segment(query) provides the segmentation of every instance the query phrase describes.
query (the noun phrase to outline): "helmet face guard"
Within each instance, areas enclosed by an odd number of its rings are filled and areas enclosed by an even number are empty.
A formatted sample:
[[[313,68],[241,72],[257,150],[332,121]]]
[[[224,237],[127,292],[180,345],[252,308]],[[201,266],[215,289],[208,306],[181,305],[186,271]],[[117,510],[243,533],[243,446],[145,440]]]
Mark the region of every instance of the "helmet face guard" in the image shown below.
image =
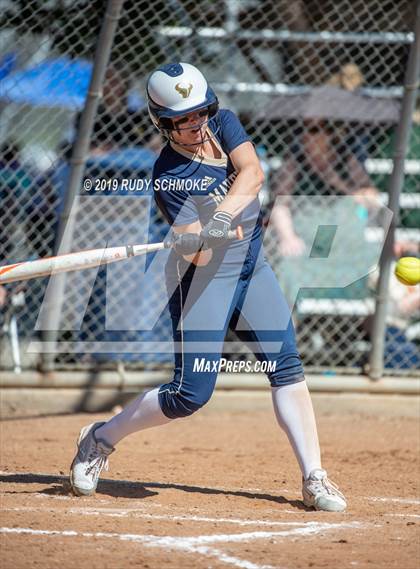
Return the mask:
[[[156,128],[167,138],[175,142],[173,136],[174,131],[194,130],[200,128],[212,118],[216,117],[219,109],[218,99],[204,77],[198,69],[188,63],[174,63],[165,65],[152,73],[147,82],[147,96],[149,113]],[[196,111],[202,111],[202,115],[207,117],[201,124],[187,127],[175,126],[174,121]],[[209,137],[202,137],[201,144],[214,137],[215,131]],[[196,144],[185,144],[185,146],[196,146]],[[216,133],[220,128],[218,124]]]
[[[192,127],[175,127],[174,122],[178,119],[190,113],[186,113],[178,117],[169,118],[169,117],[162,116],[159,120],[161,127],[166,130],[189,130],[193,128],[197,128],[196,126]],[[197,111],[200,116],[208,116],[207,120],[202,123],[207,122],[217,114],[219,109],[218,101],[216,101],[207,106],[202,108]],[[193,110],[189,112],[194,112]],[[202,113],[199,112],[202,110]]]

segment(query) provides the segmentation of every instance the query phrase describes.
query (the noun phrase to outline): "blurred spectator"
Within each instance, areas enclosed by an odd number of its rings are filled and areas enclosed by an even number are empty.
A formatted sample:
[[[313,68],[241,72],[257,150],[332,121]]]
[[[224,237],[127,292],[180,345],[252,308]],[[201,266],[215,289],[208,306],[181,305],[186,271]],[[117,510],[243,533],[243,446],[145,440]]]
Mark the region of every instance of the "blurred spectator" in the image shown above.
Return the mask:
[[[130,104],[129,78],[125,68],[112,64],[107,69],[104,81],[102,98],[98,107],[93,129],[90,147],[90,155],[102,155],[117,149],[139,146],[150,149],[158,155],[163,145],[163,139],[150,122],[147,109],[143,106],[141,97],[134,106]],[[81,113],[78,113],[76,120],[73,138],[75,138],[80,123]],[[64,155],[66,159],[70,158],[72,149],[70,144]],[[65,142],[62,147],[67,146],[69,142]]]
[[[300,140],[294,143],[285,157],[282,167],[274,183],[274,199],[278,196],[291,196],[295,194],[309,196],[355,195],[355,201],[368,208],[377,204],[378,191],[374,186],[363,166],[356,155],[357,149],[353,146],[359,143],[350,136],[346,137],[342,131],[335,130],[324,121],[312,121],[305,121],[304,131]],[[305,244],[294,230],[290,208],[290,199],[286,202],[274,208],[272,214],[271,219],[274,224],[280,240],[280,253],[285,256],[301,255],[305,248]]]
[[[11,258],[16,259],[21,255],[24,254],[21,248],[27,246],[25,235],[24,227],[27,221],[25,218],[24,204],[26,203],[26,197],[32,186],[33,182],[33,178],[22,164],[20,159],[18,146],[13,142],[7,142],[0,149],[0,201],[2,209],[2,222],[0,226],[0,260]]]
[[[364,81],[363,75],[357,65],[353,63],[347,63],[340,68],[339,72],[333,75],[326,83],[349,91],[354,91],[358,89],[363,85]]]
[[[19,148],[15,142],[11,141],[2,145],[0,149],[0,178],[1,184],[0,188],[3,208],[6,204],[2,201],[12,194],[16,196],[21,195],[31,187],[32,180],[30,175],[21,162]]]
[[[18,146],[12,142],[8,142],[0,148],[0,202],[3,210],[2,223],[0,230],[0,255],[10,259],[17,259],[28,258],[34,255],[40,257],[50,254],[53,239],[52,228],[54,217],[53,207],[50,203],[51,198],[41,177],[34,175],[22,162]]]
[[[420,295],[417,286],[405,286],[397,280],[394,274],[396,260],[392,266],[389,286],[388,309],[386,320],[385,348],[384,359],[386,368],[413,369],[420,367],[420,351],[418,346],[410,340],[407,334],[410,326],[415,323],[415,319],[418,318],[420,307]],[[419,245],[412,242],[396,242],[394,246],[394,252],[396,259],[402,256],[415,256],[419,254]],[[376,288],[379,275],[379,271],[375,271],[369,278],[369,283],[372,289]],[[369,340],[371,336],[372,321],[373,317],[368,317],[365,326]]]
[[[12,142],[8,142],[0,148],[0,202],[2,206],[2,223],[0,229],[0,257],[16,260],[33,256],[41,257],[50,254],[53,238],[52,229],[54,214],[46,188],[39,176],[35,176],[22,162],[18,146]]]
[[[351,195],[355,196],[355,201],[367,209],[377,207],[378,192],[363,166],[367,156],[365,144],[357,128],[350,129],[342,123],[318,119],[304,119],[303,128],[299,128],[289,149],[284,158],[282,167],[274,181],[273,194],[273,203],[277,196],[285,196],[289,198],[293,195],[318,196]],[[271,218],[280,240],[280,253],[284,256],[292,256],[301,255],[305,249],[305,242],[295,233],[290,209],[291,199],[285,199],[283,203],[273,209]],[[348,90],[355,90],[361,86],[363,77],[355,64],[346,64],[331,81]]]
[[[102,98],[98,107],[91,140],[91,154],[102,154],[118,148],[142,144],[140,128],[141,124],[141,117],[138,112],[129,108],[128,100],[129,84],[128,76],[125,69],[114,64],[108,67],[105,75]],[[77,133],[82,114],[78,114],[75,127]]]
[[[127,74],[125,70],[111,65],[107,69],[104,80],[102,100],[98,108],[91,145],[96,147],[108,149],[117,147],[134,145],[138,143],[136,116],[128,107],[128,89],[129,87]]]

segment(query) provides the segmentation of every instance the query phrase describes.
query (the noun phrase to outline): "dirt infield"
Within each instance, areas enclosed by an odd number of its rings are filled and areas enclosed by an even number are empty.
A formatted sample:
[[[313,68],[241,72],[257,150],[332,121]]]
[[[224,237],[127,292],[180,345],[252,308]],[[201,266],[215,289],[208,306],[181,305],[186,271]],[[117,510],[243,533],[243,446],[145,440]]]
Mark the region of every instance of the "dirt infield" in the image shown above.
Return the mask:
[[[151,569],[182,568],[228,568],[259,569],[273,567],[284,569],[309,568],[382,568],[415,569],[420,564],[419,461],[420,438],[419,423],[419,399],[415,397],[314,395],[325,468],[347,496],[349,504],[347,512],[339,514],[309,511],[302,505],[298,470],[287,441],[276,425],[268,393],[232,393],[217,393],[210,404],[198,414],[170,425],[136,434],[123,441],[111,459],[111,471],[106,473],[95,497],[77,498],[70,495],[67,474],[74,451],[74,443],[80,427],[105,415],[75,415],[3,421],[1,425],[1,568],[120,569],[138,567]]]

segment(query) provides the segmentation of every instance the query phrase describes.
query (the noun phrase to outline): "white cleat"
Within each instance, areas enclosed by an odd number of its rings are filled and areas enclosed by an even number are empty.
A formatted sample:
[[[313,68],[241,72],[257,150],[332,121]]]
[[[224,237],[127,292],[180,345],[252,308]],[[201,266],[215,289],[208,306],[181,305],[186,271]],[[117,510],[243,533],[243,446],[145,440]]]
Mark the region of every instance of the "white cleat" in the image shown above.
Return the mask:
[[[319,510],[334,512],[340,512],[345,510],[347,505],[344,495],[340,492],[337,486],[327,478],[327,474],[325,470],[321,469],[314,469],[306,480],[303,481],[303,486],[302,491],[304,504],[308,507],[312,507]]]
[[[81,429],[77,443],[77,452],[70,468],[70,483],[74,494],[78,496],[89,496],[95,493],[100,475],[102,469],[108,470],[108,457],[115,449],[102,440],[97,440],[94,434],[95,430],[102,426],[105,422],[98,422],[89,425]]]

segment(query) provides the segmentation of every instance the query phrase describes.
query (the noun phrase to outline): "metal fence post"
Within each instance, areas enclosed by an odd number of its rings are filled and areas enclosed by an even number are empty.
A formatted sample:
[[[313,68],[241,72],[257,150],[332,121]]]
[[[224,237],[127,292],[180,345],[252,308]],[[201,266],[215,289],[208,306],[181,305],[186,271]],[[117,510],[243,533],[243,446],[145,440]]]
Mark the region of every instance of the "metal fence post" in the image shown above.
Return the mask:
[[[79,200],[79,193],[88,153],[95,118],[100,98],[102,94],[102,86],[124,0],[108,0],[95,54],[93,69],[85,105],[81,115],[80,123],[70,161],[70,174],[63,211],[60,218],[55,248],[55,254],[59,247],[60,255],[71,251],[76,216]],[[66,279],[66,274],[54,275],[51,281],[50,298],[54,298],[54,304],[48,308],[45,320],[45,329],[43,333],[43,341],[49,343],[51,349],[43,353],[42,364],[43,371],[50,371],[54,369],[55,350]]]
[[[393,217],[389,231],[385,241],[380,263],[380,274],[377,288],[376,305],[372,333],[372,350],[370,356],[369,375],[370,379],[379,379],[383,373],[386,325],[387,304],[391,265],[393,257],[393,250],[395,230],[398,223],[399,203],[400,194],[403,188],[405,159],[408,147],[413,113],[415,106],[417,90],[419,86],[420,62],[420,0],[416,0],[415,5],[414,41],[411,47],[406,74],[400,121],[397,127],[393,160],[393,169],[389,184],[389,207],[393,213]]]

